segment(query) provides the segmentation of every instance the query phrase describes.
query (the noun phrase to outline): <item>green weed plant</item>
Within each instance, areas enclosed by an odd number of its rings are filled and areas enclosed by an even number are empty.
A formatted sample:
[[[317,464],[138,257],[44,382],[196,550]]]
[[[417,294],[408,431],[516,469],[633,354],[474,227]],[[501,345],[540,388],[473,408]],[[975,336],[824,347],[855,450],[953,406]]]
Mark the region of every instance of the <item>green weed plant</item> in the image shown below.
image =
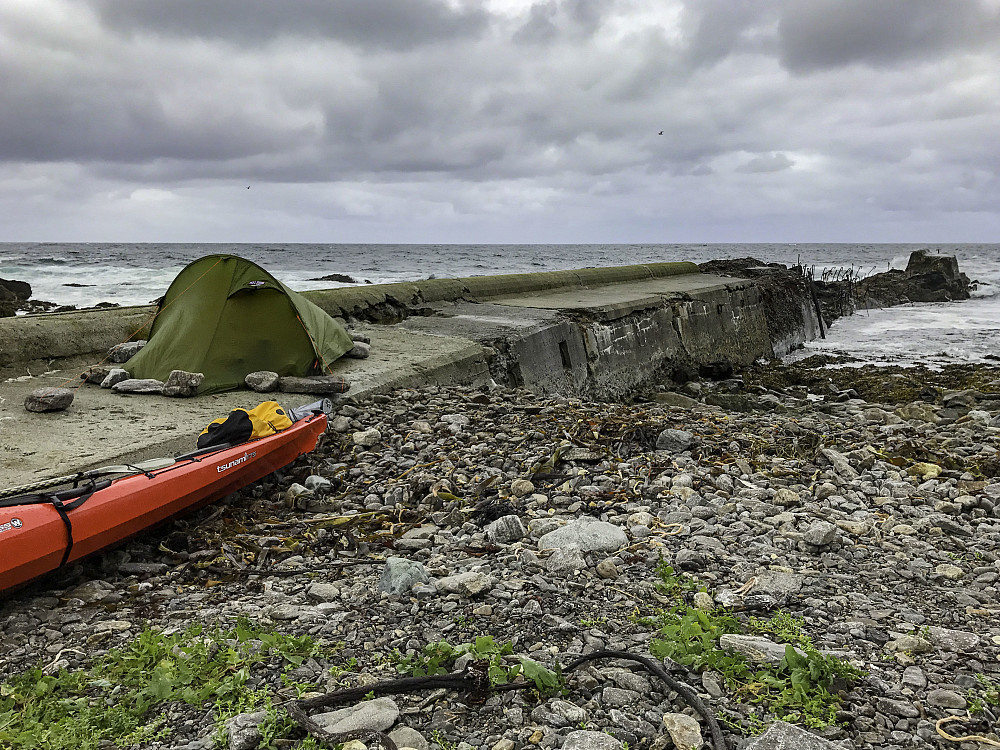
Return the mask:
[[[683,595],[697,587],[687,576],[676,574],[671,567],[660,562],[658,590],[673,598],[676,604],[643,621],[659,629],[659,636],[651,641],[650,652],[658,658],[669,658],[697,672],[712,670],[722,674],[734,698],[763,706],[778,719],[812,728],[821,728],[835,723],[840,701],[834,689],[835,682],[856,680],[862,674],[845,661],[821,654],[803,631],[804,620],[781,610],[768,620],[751,618],[746,626],[736,615],[722,610],[707,612],[684,603]],[[717,647],[718,639],[725,634],[766,633],[786,644],[784,658],[776,665],[752,665],[742,655],[725,651]]]
[[[147,628],[131,644],[113,650],[95,660],[89,668],[48,674],[39,667],[27,670],[0,685],[0,747],[16,750],[44,747],[50,750],[93,750],[108,741],[120,747],[145,744],[165,738],[170,732],[163,715],[171,702],[214,707],[218,737],[227,718],[248,711],[267,710],[268,719],[261,728],[267,742],[291,729],[291,720],[280,716],[268,692],[247,687],[254,666],[279,656],[286,665],[294,667],[324,651],[308,636],[297,637],[261,630],[244,619],[228,630],[207,629],[199,624],[171,635]]]
[[[497,643],[491,635],[479,636],[472,642],[455,645],[442,641],[425,645],[420,652],[410,657],[397,656],[397,669],[400,673],[415,676],[450,674],[457,658],[468,654],[475,659],[489,662],[488,675],[492,685],[508,684],[520,675],[526,680],[534,683],[539,693],[545,695],[561,692],[564,688],[564,681],[558,669],[552,671],[526,656],[517,656],[518,664],[506,664],[504,657],[513,656],[512,642]]]

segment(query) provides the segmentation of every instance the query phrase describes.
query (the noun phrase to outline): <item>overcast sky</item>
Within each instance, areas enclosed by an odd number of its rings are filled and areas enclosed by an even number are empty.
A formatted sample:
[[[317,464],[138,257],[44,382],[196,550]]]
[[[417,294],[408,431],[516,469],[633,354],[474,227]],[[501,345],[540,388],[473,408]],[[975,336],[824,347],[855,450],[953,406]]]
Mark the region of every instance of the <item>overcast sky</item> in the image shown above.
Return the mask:
[[[143,0],[0,0],[0,241],[437,242],[1000,242],[1000,0]]]

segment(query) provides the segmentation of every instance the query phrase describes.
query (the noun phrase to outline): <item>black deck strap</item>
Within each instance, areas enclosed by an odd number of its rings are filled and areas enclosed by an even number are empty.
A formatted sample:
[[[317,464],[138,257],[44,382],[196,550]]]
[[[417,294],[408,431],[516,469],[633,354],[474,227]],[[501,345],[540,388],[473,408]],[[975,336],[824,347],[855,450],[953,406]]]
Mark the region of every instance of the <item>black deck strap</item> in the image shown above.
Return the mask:
[[[25,505],[49,503],[58,513],[66,529],[68,541],[61,561],[58,567],[63,567],[68,560],[74,544],[72,522],[67,512],[82,506],[96,491],[107,488],[112,484],[112,480],[103,480],[98,482],[92,481],[88,485],[58,492],[50,493],[39,493],[0,500],[0,507],[11,507]]]

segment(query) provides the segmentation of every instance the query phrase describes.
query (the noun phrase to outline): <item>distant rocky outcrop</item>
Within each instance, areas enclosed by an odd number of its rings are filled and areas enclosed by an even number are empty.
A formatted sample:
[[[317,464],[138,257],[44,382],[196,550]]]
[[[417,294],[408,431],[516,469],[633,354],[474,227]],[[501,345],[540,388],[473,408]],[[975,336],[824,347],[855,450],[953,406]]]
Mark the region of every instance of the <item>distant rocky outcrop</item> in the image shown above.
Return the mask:
[[[944,302],[969,299],[971,282],[967,276],[960,271],[956,257],[930,253],[927,249],[912,252],[905,270],[892,270],[865,278],[857,283],[856,295],[858,307],[884,307],[912,302]]]
[[[9,317],[14,316],[23,303],[27,301],[31,295],[31,286],[26,282],[15,280],[9,280],[0,278],[0,317]]]
[[[349,275],[340,273],[335,273],[310,279],[310,281],[329,281],[341,283],[354,284],[358,283],[358,281]]]
[[[768,263],[752,258],[710,261],[699,266],[702,272],[758,280],[772,342],[786,341],[794,345],[797,336],[808,324],[810,317],[815,318],[815,309],[821,310],[824,326],[859,309],[879,308],[919,302],[944,302],[970,299],[973,282],[960,270],[956,257],[933,253],[925,249],[912,252],[905,270],[896,269],[862,278],[849,271],[833,280],[811,280],[809,269],[798,266],[790,268],[778,263]]]

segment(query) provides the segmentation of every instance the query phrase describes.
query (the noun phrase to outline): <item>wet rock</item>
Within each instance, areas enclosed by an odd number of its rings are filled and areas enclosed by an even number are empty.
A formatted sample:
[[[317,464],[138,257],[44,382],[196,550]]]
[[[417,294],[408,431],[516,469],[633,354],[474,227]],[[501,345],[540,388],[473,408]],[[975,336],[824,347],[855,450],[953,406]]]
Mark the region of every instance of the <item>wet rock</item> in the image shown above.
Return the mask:
[[[45,412],[61,411],[66,409],[72,404],[74,397],[74,391],[66,388],[45,387],[34,390],[25,397],[24,407],[27,411],[40,413]]]
[[[353,433],[352,440],[354,444],[364,447],[371,447],[377,445],[382,439],[381,432],[377,429],[374,428]]]

